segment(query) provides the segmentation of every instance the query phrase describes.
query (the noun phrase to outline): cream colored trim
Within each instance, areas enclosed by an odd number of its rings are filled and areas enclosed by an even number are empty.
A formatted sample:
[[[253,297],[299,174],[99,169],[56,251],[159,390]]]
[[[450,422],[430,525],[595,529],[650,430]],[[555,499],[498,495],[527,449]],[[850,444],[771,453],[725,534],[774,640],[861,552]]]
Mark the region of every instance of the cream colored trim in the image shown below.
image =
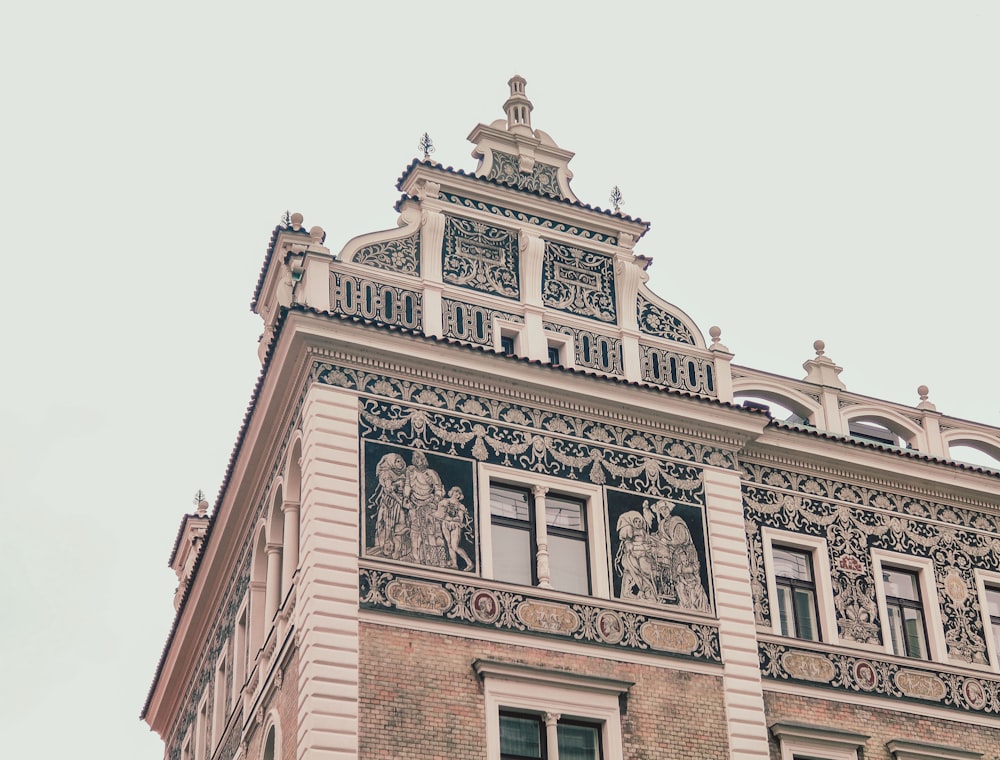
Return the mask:
[[[795,760],[806,756],[812,760],[858,760],[858,750],[863,748],[869,737],[866,735],[834,729],[817,727],[795,722],[778,722],[770,725],[770,730],[779,743],[782,760]]]
[[[535,668],[526,668],[512,664],[478,660],[472,665],[484,685],[487,750],[487,760],[500,760],[499,712],[505,709],[518,709],[542,715],[555,714],[562,718],[571,718],[591,721],[600,726],[602,754],[603,760],[624,760],[622,741],[619,695],[628,691],[632,684],[627,682]]]
[[[825,538],[778,530],[770,527],[762,527],[761,533],[765,565],[768,597],[772,614],[772,633],[781,637],[780,618],[776,613],[778,601],[772,549],[774,545],[792,548],[811,554],[822,642],[835,645],[840,643],[838,633],[831,581],[832,578],[827,543]]]
[[[894,760],[977,760],[984,756],[980,753],[947,746],[895,739],[886,743],[886,748],[892,755]]]
[[[913,572],[917,572],[928,640],[930,661],[948,663],[947,650],[937,591],[934,579],[934,564],[930,558],[924,558],[872,548],[871,553],[884,649],[886,653],[893,655],[884,586],[882,578],[882,570],[883,564]]]
[[[493,579],[491,516],[490,509],[490,484],[494,482],[523,487],[543,486],[554,492],[583,499],[586,504],[588,555],[591,585],[590,597],[610,598],[609,563],[606,535],[606,512],[603,488],[567,479],[553,477],[539,473],[487,464],[478,463],[478,481],[480,513],[479,518],[480,533],[481,563],[484,577]]]

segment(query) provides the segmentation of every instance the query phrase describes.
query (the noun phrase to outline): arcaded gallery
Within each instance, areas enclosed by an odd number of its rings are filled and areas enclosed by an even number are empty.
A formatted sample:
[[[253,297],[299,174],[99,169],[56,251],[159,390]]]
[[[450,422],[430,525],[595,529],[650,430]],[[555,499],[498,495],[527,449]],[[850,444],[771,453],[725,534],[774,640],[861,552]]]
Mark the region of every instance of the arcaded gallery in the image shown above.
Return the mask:
[[[215,503],[203,502],[163,544],[178,578],[176,613],[141,716],[163,738],[166,760],[526,759],[567,760],[996,760],[1000,755],[1000,476],[995,469],[957,462],[957,446],[1000,458],[1000,430],[939,413],[922,386],[909,403],[876,399],[846,388],[820,340],[795,379],[737,365],[717,327],[695,325],[683,310],[647,288],[649,258],[637,252],[648,222],[580,201],[571,190],[571,153],[534,126],[524,78],[514,76],[501,118],[471,130],[476,165],[457,170],[420,157],[402,169],[395,213],[386,208],[387,231],[338,230],[339,250],[327,246],[327,232],[292,213],[274,230],[251,301],[264,326],[259,348],[263,368]]]

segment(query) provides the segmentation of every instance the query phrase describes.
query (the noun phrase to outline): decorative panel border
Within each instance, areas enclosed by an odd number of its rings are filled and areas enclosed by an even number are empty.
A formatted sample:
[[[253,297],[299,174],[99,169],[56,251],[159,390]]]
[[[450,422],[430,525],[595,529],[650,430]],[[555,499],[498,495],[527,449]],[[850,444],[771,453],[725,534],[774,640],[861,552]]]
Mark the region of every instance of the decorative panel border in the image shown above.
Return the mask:
[[[823,652],[802,649],[773,642],[758,642],[758,652],[763,676],[770,679],[838,689],[857,693],[888,697],[985,714],[1000,715],[1000,681],[994,677],[943,672],[918,660],[903,663],[854,654]]]
[[[696,345],[696,340],[690,330],[679,318],[653,303],[640,293],[637,300],[637,320],[640,331],[646,334],[661,337],[674,341],[692,345]]]
[[[352,257],[352,262],[412,276],[420,276],[420,231],[406,237],[372,243],[359,249]]]
[[[520,297],[519,248],[516,234],[509,230],[482,222],[446,215],[444,235],[442,245],[442,276],[445,283],[515,300]]]
[[[577,236],[582,238],[612,245],[617,245],[618,240],[615,236],[594,231],[581,227],[554,221],[518,210],[514,210],[495,204],[471,199],[455,194],[442,191],[441,197],[449,202],[471,209],[503,217],[527,224],[535,225],[545,229]]]
[[[640,344],[642,380],[650,383],[712,397],[717,397],[717,392],[714,373],[714,364],[712,360],[680,353],[645,344]]]
[[[555,332],[573,338],[574,360],[577,366],[584,367],[619,376],[623,374],[622,342],[620,338],[608,336],[586,330],[582,330],[547,322],[543,324],[545,330]]]
[[[330,290],[331,311],[349,316],[355,316],[376,321],[384,324],[400,326],[416,330],[422,330],[422,293],[360,277],[331,271]]]
[[[615,323],[617,319],[613,257],[606,255],[546,240],[542,276],[542,300],[547,307],[608,323]]]
[[[619,650],[639,651],[717,664],[721,663],[718,627],[709,624],[681,622],[643,613],[626,611],[584,603],[556,601],[522,592],[505,591],[473,583],[434,580],[363,567],[360,572],[360,605],[362,609],[389,610],[486,629],[524,633],[567,641],[578,641]]]
[[[522,316],[476,304],[448,299],[443,299],[442,319],[444,337],[473,343],[479,345],[494,346],[494,319],[498,318],[514,324],[523,324],[524,320]]]
[[[642,453],[728,469],[736,469],[735,453],[708,445],[552,411],[530,407],[480,393],[471,393],[433,386],[410,380],[403,380],[379,373],[318,361],[313,366],[312,381],[441,411],[476,416],[484,434],[489,423],[517,426],[520,430],[521,440],[533,445],[535,440],[542,442],[554,435],[568,435],[584,438],[606,447],[628,447],[636,457]],[[416,423],[415,430],[424,431],[426,416],[400,420],[399,425]],[[472,440],[481,432],[477,430],[468,440]]]

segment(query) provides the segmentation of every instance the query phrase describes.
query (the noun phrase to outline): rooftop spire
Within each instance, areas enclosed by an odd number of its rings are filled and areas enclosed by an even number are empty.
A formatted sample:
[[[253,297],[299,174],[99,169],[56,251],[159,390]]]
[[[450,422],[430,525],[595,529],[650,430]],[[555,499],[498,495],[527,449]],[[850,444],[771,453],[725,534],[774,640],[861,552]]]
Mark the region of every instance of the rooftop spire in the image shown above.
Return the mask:
[[[510,95],[503,107],[507,116],[507,132],[518,132],[530,135],[532,134],[530,114],[533,109],[532,103],[525,95],[526,80],[519,75],[514,75],[508,82],[510,89]]]

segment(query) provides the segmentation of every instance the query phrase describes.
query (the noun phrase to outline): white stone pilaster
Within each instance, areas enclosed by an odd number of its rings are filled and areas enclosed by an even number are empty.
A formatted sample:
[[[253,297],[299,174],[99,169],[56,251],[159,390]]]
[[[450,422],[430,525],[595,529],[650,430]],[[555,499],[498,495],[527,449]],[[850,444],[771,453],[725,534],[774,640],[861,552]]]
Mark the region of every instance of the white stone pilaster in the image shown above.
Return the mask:
[[[284,598],[291,586],[294,574],[298,566],[299,546],[299,503],[292,501],[282,502],[283,524],[283,553],[281,598]]]
[[[758,655],[756,631],[739,475],[735,472],[705,470],[705,484],[710,548],[716,598],[716,608],[720,623],[720,647],[724,666],[723,677],[728,736],[731,760],[769,760],[768,736]]]
[[[357,397],[349,391],[314,385],[309,389],[303,409],[302,480],[300,507],[300,564],[295,611],[299,660],[297,757],[301,760],[351,760],[358,758],[358,624],[359,446]]]

